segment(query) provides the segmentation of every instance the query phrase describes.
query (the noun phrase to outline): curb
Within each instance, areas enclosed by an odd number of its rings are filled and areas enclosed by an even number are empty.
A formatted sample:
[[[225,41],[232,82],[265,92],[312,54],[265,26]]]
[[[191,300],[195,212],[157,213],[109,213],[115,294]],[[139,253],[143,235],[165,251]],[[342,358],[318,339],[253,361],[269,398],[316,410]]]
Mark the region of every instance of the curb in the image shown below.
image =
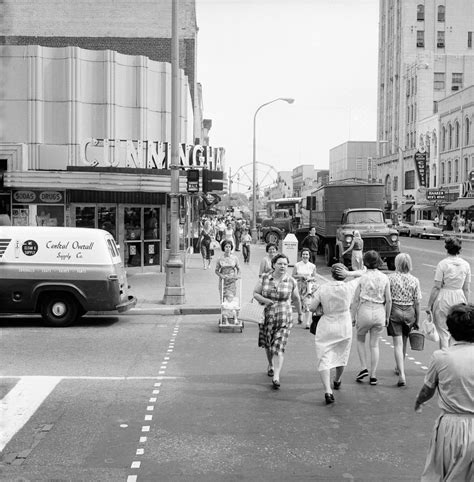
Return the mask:
[[[92,312],[88,312],[88,314],[99,316],[125,316],[149,315],[172,316],[202,314],[220,314],[221,310],[219,306],[200,307],[194,306],[185,307],[183,306],[150,306],[152,307],[134,308],[126,312],[118,313],[106,311],[102,312],[98,311]]]

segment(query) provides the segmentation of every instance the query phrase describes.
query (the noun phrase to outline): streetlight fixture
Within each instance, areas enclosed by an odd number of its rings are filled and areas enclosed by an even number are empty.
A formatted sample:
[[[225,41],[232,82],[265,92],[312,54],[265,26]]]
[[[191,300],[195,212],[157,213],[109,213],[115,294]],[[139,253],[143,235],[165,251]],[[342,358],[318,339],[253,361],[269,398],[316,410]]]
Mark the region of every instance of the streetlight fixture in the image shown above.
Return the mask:
[[[253,162],[252,191],[252,214],[251,233],[253,241],[256,242],[257,240],[256,217],[256,163],[257,165],[256,156],[256,121],[258,112],[264,107],[276,102],[281,101],[288,102],[286,103],[291,104],[296,100],[292,98],[280,97],[265,103],[259,106],[255,112],[254,116],[253,125]]]

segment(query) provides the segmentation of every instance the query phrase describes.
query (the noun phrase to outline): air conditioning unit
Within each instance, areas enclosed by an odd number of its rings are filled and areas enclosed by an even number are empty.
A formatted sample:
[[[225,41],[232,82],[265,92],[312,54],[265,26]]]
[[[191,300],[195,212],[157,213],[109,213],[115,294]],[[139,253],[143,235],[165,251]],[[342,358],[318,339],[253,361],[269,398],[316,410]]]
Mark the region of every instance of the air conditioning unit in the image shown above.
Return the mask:
[[[459,90],[459,86],[457,85],[453,85],[451,88],[452,91],[457,91]]]

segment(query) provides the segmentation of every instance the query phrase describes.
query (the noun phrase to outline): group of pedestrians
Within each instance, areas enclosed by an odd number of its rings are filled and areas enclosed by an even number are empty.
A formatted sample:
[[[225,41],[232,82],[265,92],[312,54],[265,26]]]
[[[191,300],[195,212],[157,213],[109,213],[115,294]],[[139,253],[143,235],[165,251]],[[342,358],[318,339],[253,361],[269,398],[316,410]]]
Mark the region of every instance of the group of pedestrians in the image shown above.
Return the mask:
[[[404,362],[410,330],[419,327],[421,314],[421,292],[419,280],[412,273],[412,259],[407,253],[400,253],[395,259],[395,272],[388,275],[379,270],[382,263],[377,251],[367,251],[363,256],[363,268],[350,271],[341,263],[334,264],[331,270],[332,280],[312,290],[303,280],[314,280],[316,272],[316,265],[309,261],[311,254],[309,249],[302,249],[302,260],[295,265],[292,277],[287,272],[289,261],[286,255],[277,253],[276,245],[267,245],[267,254],[261,264],[259,280],[254,290],[254,298],[265,306],[263,322],[259,327],[258,345],[265,349],[268,364],[267,373],[272,379],[273,389],[281,389],[280,379],[286,346],[293,324],[293,303],[300,323],[304,313],[322,312],[315,334],[316,364],[324,391],[324,400],[328,406],[335,402],[334,391],[342,389],[342,375],[348,362],[352,341],[352,327],[355,327],[360,370],[356,376],[356,381],[362,383],[367,379],[370,385],[377,385],[377,368],[379,360],[379,342],[384,329],[393,338],[395,369],[399,388],[407,385]],[[447,255],[437,266],[427,309],[432,316],[440,338],[440,350],[434,353],[422,388],[415,404],[416,411],[438,391],[442,413],[436,423],[422,480],[474,480],[474,467],[472,457],[474,448],[474,306],[468,304],[471,272],[469,263],[460,257],[461,241],[454,237],[445,240]],[[369,353],[366,353],[366,340],[369,336]],[[336,373],[331,381],[331,369]]]

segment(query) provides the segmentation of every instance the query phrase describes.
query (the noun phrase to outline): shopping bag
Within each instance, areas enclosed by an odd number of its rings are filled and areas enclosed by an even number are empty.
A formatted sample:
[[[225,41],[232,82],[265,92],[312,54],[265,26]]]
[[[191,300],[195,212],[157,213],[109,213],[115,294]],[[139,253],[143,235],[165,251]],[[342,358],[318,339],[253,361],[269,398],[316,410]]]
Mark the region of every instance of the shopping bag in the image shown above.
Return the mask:
[[[428,340],[435,342],[439,342],[439,335],[437,330],[432,320],[432,316],[431,312],[427,314],[425,319],[420,323],[419,330]]]
[[[214,250],[213,251],[220,249],[220,244],[214,239],[212,239],[210,245],[210,250]]]
[[[239,315],[239,319],[245,321],[257,323],[262,323],[264,314],[265,305],[261,304],[252,298],[252,300],[241,307]]]

